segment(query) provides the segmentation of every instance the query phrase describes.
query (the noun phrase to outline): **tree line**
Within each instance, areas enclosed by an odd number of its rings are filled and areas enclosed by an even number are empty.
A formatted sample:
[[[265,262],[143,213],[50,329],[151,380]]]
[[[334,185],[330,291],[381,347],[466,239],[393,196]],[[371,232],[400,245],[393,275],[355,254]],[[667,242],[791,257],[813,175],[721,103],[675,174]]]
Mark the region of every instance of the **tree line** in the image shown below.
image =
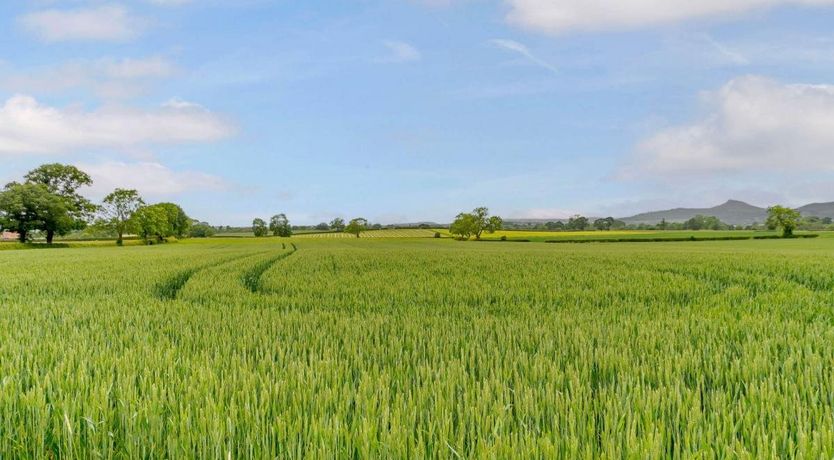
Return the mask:
[[[208,224],[198,223],[189,218],[179,205],[172,203],[147,204],[136,190],[118,189],[107,195],[100,204],[95,204],[80,194],[78,189],[92,185],[93,181],[88,174],[71,165],[53,163],[39,166],[25,175],[22,182],[7,183],[0,193],[0,226],[3,230],[17,233],[19,241],[23,243],[30,242],[35,234],[42,234],[48,244],[52,244],[56,236],[62,236],[92,226],[115,235],[118,245],[122,245],[126,234],[136,234],[147,244],[163,242],[172,237],[180,238],[189,236],[194,229],[205,231]]]
[[[268,227],[266,222],[263,219],[257,218],[253,220],[252,229],[256,237],[261,237],[266,236],[268,232],[272,232],[273,236],[282,237],[288,237],[292,236],[293,230],[286,215],[282,213],[276,215],[271,218]]]
[[[273,236],[280,237],[290,237],[293,233],[293,228],[290,224],[286,215],[282,213],[276,215],[271,218],[269,224],[264,220],[260,218],[254,218],[252,225],[252,231],[255,237],[265,237],[271,232]],[[329,231],[349,233],[359,238],[363,232],[369,229],[382,229],[382,224],[370,225],[367,219],[361,217],[352,219],[346,224],[343,218],[335,218],[329,224],[322,223],[312,228],[321,231]]]
[[[533,229],[554,231],[583,231],[591,229],[599,231],[607,231],[624,229],[667,230],[734,230],[743,228],[730,225],[713,216],[697,215],[683,222],[670,223],[664,219],[657,225],[628,226],[624,221],[610,217],[597,219],[592,222],[586,217],[574,214],[567,222],[557,221],[548,222]],[[792,237],[796,229],[818,230],[834,229],[826,226],[834,225],[831,218],[804,217],[796,210],[779,205],[768,208],[768,217],[761,229],[780,230],[783,237]],[[451,234],[462,240],[467,240],[473,237],[480,239],[483,233],[494,233],[504,227],[503,219],[497,216],[490,216],[488,208],[480,207],[469,213],[459,214],[449,228]],[[745,229],[755,229],[760,226],[756,224]]]
[[[191,220],[179,205],[172,203],[147,204],[136,190],[118,188],[106,196],[100,204],[94,204],[79,193],[79,189],[93,184],[91,177],[74,166],[53,163],[39,166],[26,174],[21,182],[7,183],[0,193],[0,229],[17,233],[20,242],[30,242],[34,234],[42,234],[48,244],[52,244],[56,236],[63,236],[90,226],[115,235],[118,245],[122,245],[126,234],[137,234],[147,245],[173,238],[214,236],[215,229],[206,223]],[[479,207],[468,213],[459,213],[449,228],[451,233],[461,240],[480,239],[484,233],[493,233],[504,228],[503,218],[489,215],[488,207]],[[768,209],[768,217],[765,225],[769,230],[781,229],[783,236],[791,237],[794,230],[813,225],[821,226],[832,225],[832,219],[803,218],[797,210],[777,205]],[[595,220],[592,224],[587,217],[575,215],[565,223],[558,221],[545,223],[544,229],[555,230],[582,231],[592,228],[602,231],[629,228],[623,221],[609,217]],[[698,215],[682,223],[669,223],[664,220],[650,228],[660,230],[723,230],[736,228],[720,221],[717,217]],[[253,221],[252,230],[255,236],[265,236],[270,232],[275,236],[292,237],[293,229],[286,214],[275,214],[268,223],[259,217]],[[371,226],[365,218],[359,217],[346,222],[340,218],[317,225],[314,229],[349,233],[357,237],[370,228],[383,228],[378,224]]]

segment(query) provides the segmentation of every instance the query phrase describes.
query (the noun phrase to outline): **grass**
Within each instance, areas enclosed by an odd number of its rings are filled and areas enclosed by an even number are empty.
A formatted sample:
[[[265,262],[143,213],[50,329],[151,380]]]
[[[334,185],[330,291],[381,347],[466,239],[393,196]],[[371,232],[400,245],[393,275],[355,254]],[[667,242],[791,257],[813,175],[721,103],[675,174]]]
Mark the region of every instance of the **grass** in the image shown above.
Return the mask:
[[[834,238],[594,245],[466,244],[442,238],[198,239],[150,247],[85,247],[0,253],[4,270],[0,307],[0,458],[692,458],[831,458],[834,454],[834,380],[830,379],[834,353]]]
[[[115,246],[115,240],[80,240],[78,241],[61,241],[48,245],[44,242],[37,242],[24,244],[17,242],[7,242],[9,241],[0,242],[0,251],[9,250],[32,249],[46,249],[69,248],[83,248],[100,247]],[[139,240],[124,240],[124,246],[138,246],[144,243]]]

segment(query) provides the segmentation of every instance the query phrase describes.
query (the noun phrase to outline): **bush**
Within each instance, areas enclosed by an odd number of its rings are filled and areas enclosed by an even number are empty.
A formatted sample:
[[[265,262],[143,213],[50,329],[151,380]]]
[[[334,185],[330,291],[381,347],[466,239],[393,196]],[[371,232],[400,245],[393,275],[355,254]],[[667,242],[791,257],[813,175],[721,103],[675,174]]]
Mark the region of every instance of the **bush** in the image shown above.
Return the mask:
[[[434,234],[434,238],[441,238],[441,234],[439,232],[435,232]]]
[[[211,237],[215,235],[215,229],[208,224],[204,223],[197,223],[192,225],[189,232],[189,236],[193,238],[206,238]]]

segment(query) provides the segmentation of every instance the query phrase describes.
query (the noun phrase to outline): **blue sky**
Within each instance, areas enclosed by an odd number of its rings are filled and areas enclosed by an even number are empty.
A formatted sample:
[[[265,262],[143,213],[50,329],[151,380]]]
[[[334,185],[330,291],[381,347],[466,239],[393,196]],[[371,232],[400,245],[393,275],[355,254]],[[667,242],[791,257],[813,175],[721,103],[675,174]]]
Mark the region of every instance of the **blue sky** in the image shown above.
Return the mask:
[[[578,0],[359,0],[355,1],[223,0],[31,0],[0,3],[0,171],[0,181],[14,180],[40,163],[55,161],[77,164],[94,176],[96,184],[87,194],[97,199],[117,186],[138,188],[149,201],[173,200],[182,204],[190,215],[217,224],[245,225],[253,219],[285,211],[295,223],[315,223],[333,218],[362,216],[383,223],[425,220],[448,221],[458,212],[484,204],[505,217],[561,218],[574,213],[621,216],[670,206],[710,206],[734,197],[759,205],[834,200],[834,85],[834,0],[600,0],[592,6]]]

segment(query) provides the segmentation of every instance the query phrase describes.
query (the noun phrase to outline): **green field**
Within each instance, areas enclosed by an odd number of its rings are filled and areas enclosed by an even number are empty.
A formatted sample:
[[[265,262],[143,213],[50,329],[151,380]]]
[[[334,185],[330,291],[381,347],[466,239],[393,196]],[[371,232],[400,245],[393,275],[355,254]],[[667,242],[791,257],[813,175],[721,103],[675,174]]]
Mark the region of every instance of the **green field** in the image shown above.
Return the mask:
[[[0,458],[833,458],[834,449],[834,239],[568,245],[459,243],[450,239],[245,239],[196,240],[148,247],[90,247],[32,251],[0,251],[4,271],[0,297]]]

